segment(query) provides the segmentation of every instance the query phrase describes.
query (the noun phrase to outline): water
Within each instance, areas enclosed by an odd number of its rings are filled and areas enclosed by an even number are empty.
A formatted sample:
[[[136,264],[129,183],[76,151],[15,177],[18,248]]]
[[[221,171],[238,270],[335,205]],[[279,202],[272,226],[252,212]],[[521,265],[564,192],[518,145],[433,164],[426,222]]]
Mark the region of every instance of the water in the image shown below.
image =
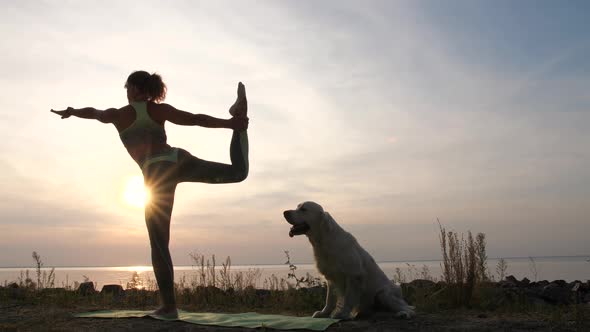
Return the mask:
[[[519,279],[526,277],[532,281],[539,280],[551,280],[562,279],[568,281],[580,280],[585,281],[590,279],[590,266],[589,257],[573,256],[575,257],[537,257],[532,259],[528,258],[506,258],[507,265],[506,275],[513,275]],[[73,286],[75,282],[82,282],[87,278],[97,284],[97,289],[101,289],[105,284],[119,284],[125,287],[135,272],[146,282],[155,280],[151,266],[128,266],[124,267],[61,267],[55,268],[55,287]],[[409,281],[424,277],[426,274],[440,280],[441,272],[440,261],[431,261],[395,262],[382,262],[378,264],[390,279]],[[231,272],[245,272],[256,269],[260,270],[260,276],[256,281],[256,288],[262,288],[267,285],[264,281],[269,279],[273,276],[286,279],[290,268],[286,265],[242,265],[231,267]],[[18,281],[27,269],[23,268],[0,268],[0,283]],[[190,266],[175,266],[175,277],[178,282],[184,277],[187,283],[198,277],[198,268]],[[302,277],[309,273],[313,276],[319,276],[314,264],[296,264],[297,268],[295,272],[298,277]],[[499,259],[488,259],[488,268],[497,281],[498,275],[496,268]],[[29,276],[34,282],[37,278],[35,268],[28,268]],[[49,269],[42,269],[48,273]]]

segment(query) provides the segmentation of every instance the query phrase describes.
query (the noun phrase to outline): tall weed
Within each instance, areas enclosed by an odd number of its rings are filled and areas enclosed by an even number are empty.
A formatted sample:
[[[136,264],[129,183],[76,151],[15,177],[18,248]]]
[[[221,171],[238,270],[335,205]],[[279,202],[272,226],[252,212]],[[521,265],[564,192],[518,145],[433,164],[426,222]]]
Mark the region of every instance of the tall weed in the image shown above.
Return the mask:
[[[440,233],[439,238],[442,257],[441,267],[442,271],[442,278],[446,285],[446,292],[449,302],[454,306],[470,306],[476,286],[482,282],[490,280],[487,264],[487,260],[485,234],[479,232],[474,239],[471,231],[468,231],[466,240],[463,234],[459,234],[453,231],[447,231],[439,222]]]

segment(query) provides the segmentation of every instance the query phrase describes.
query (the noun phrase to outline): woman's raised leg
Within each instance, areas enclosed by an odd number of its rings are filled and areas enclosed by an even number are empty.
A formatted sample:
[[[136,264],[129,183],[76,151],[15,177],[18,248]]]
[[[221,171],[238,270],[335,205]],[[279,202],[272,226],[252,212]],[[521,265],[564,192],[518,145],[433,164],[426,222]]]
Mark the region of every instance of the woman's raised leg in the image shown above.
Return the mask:
[[[249,171],[249,164],[248,151],[249,147],[247,131],[233,131],[230,147],[230,154],[231,164],[227,164],[203,160],[193,156],[185,150],[179,149],[178,158],[178,182],[191,182],[216,183],[231,183],[240,182],[247,178]]]
[[[195,157],[183,150],[179,150],[178,163],[179,163],[178,182],[227,183],[241,182],[248,176],[249,168],[249,146],[247,130],[240,131],[234,130],[232,136],[230,147],[230,153],[231,165],[203,160]],[[240,81],[237,90],[237,98],[234,104],[231,106],[229,111],[232,116],[246,118],[248,109],[245,87]]]

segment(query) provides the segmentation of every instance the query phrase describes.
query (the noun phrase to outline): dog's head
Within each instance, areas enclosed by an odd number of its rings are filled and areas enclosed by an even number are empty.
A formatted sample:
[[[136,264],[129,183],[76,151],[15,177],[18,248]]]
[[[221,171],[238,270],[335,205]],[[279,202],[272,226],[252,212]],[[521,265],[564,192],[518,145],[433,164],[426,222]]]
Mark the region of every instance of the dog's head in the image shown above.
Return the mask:
[[[326,232],[330,230],[334,222],[330,215],[318,204],[314,202],[308,201],[299,204],[295,210],[288,210],[284,211],[284,217],[288,223],[292,225],[289,234],[290,237],[303,234],[308,235],[314,234],[322,232]]]

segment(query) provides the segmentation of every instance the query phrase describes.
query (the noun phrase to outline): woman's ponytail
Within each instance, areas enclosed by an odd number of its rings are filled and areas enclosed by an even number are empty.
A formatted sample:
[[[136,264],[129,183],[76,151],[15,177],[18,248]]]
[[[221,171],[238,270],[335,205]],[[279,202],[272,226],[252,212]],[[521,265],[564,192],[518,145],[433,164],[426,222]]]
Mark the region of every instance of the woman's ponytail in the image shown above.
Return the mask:
[[[150,75],[147,81],[147,92],[151,100],[155,102],[160,102],[165,99],[167,90],[166,86],[163,81],[161,75],[154,73]]]
[[[133,85],[142,93],[146,94],[148,96],[148,100],[155,102],[160,102],[164,100],[166,96],[167,89],[160,75],[156,73],[150,74],[145,71],[136,71],[129,75],[126,83],[126,87],[129,85]]]

